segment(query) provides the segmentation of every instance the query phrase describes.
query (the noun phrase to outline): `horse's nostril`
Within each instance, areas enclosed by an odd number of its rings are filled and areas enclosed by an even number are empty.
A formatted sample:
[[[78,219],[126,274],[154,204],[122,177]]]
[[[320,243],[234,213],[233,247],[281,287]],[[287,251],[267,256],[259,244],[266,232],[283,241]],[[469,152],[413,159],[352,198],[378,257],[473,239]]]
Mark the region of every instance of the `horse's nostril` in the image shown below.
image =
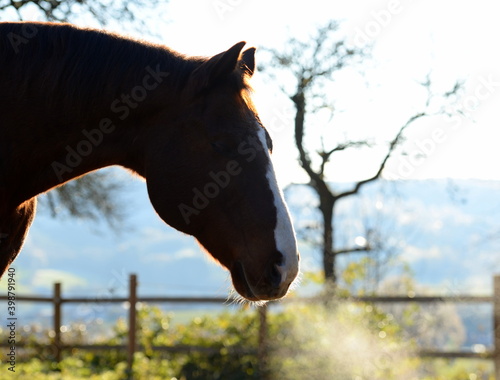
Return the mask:
[[[281,267],[277,264],[276,264],[272,266],[270,274],[271,285],[274,287],[278,287],[281,285],[282,279],[282,271]]]
[[[284,262],[284,257],[282,253],[278,251],[278,256],[279,254],[277,261],[276,259],[275,265],[279,266],[283,266]]]

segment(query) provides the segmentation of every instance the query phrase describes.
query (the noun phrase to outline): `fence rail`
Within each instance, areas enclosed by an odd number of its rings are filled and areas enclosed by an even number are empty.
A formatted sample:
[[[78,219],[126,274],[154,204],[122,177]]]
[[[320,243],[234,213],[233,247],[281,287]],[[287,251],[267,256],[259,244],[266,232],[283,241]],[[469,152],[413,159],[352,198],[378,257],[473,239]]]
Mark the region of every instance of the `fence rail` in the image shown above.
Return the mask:
[[[129,276],[129,297],[115,297],[111,298],[103,297],[82,297],[66,298],[62,296],[61,283],[54,284],[53,297],[43,297],[30,295],[22,296],[16,296],[16,301],[53,303],[53,321],[54,337],[51,345],[55,352],[56,360],[60,361],[62,351],[71,348],[94,350],[120,349],[127,350],[128,366],[131,371],[133,364],[133,358],[135,351],[144,349],[136,343],[137,326],[136,319],[137,315],[136,308],[137,303],[166,303],[215,304],[222,305],[227,303],[227,299],[219,297],[138,297],[137,292],[137,277],[134,273]],[[63,345],[61,335],[62,305],[70,303],[122,303],[126,301],[129,305],[128,314],[129,328],[127,345]],[[374,296],[341,298],[342,301],[377,303],[439,303],[445,302],[456,303],[493,303],[493,333],[494,345],[492,350],[483,352],[420,350],[417,354],[422,357],[439,358],[469,358],[493,360],[494,364],[496,379],[500,380],[500,274],[494,277],[493,296]],[[266,358],[267,314],[267,305],[258,309],[260,323],[258,345],[257,349],[249,349],[235,348],[229,351],[237,353],[257,353],[260,367],[265,367]],[[176,346],[152,346],[154,350],[167,352],[188,353],[193,351],[211,353],[219,352],[216,348],[178,345]],[[316,302],[320,300],[313,297],[290,300],[285,302]],[[24,347],[23,342],[16,342],[17,347]],[[0,296],[0,300],[8,300],[7,296]],[[0,347],[8,346],[6,342],[1,342]]]

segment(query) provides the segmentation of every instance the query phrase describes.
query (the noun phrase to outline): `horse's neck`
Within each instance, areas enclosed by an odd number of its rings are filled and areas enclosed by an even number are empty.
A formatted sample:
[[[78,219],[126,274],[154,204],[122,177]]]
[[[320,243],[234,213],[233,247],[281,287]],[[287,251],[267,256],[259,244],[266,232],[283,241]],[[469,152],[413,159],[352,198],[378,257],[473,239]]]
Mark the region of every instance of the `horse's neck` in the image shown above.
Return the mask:
[[[169,113],[178,110],[179,92],[189,74],[198,63],[185,60],[167,50],[163,51],[138,44],[117,43],[105,38],[111,60],[123,49],[135,54],[129,65],[113,62],[98,57],[94,60],[90,59],[95,52],[90,39],[82,38],[82,44],[86,39],[89,44],[80,46],[68,43],[62,47],[58,45],[59,38],[47,38],[39,40],[55,49],[64,49],[65,61],[59,62],[55,58],[49,62],[43,55],[44,50],[34,52],[32,58],[26,49],[17,54],[11,52],[1,57],[2,69],[0,73],[0,167],[10,192],[9,197],[20,203],[38,194],[95,169],[119,163],[130,155],[132,142],[137,151],[137,138],[161,110],[164,122],[172,119]],[[56,30],[39,26],[37,38],[46,33],[48,37]],[[81,62],[91,65],[101,65],[87,70]],[[22,47],[29,50],[37,45],[27,44]],[[83,32],[74,32],[83,37]]]
[[[97,106],[101,111],[97,112],[90,110],[86,116],[81,111],[72,118],[70,110],[62,112],[55,107],[50,109],[39,107],[31,102],[19,103],[15,105],[2,116],[6,122],[2,128],[9,128],[9,141],[3,141],[10,147],[4,151],[10,153],[0,158],[6,179],[9,183],[10,197],[14,204],[19,204],[38,194],[49,190],[67,181],[102,167],[119,164],[127,160],[137,163],[140,158],[131,158],[129,153],[133,150],[140,153],[141,131],[147,129],[155,114],[161,111],[168,120],[168,108],[175,108],[173,101],[175,93],[166,81],[162,82],[169,74],[153,66],[143,83],[133,88],[131,92],[120,96]],[[24,113],[24,120],[19,123],[17,118]]]

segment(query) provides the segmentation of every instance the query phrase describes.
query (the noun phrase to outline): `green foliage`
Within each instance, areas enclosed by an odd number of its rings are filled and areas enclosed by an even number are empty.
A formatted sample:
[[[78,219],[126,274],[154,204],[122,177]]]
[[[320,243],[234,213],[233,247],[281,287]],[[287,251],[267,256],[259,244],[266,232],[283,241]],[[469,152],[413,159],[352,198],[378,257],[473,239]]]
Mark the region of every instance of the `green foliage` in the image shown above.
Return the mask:
[[[256,353],[258,330],[258,319],[254,312],[249,310],[226,311],[214,316],[209,315],[197,317],[185,324],[173,324],[172,315],[163,312],[157,307],[143,306],[138,312],[138,322],[137,341],[145,350],[135,353],[133,379],[222,379],[257,379],[261,378],[257,369],[257,360]],[[126,355],[123,351],[109,350],[98,352],[72,349],[57,366],[54,361],[54,356],[49,346],[41,356],[46,360],[33,359],[26,361],[17,360],[13,378],[24,378],[28,376],[33,379],[127,379]],[[126,322],[120,318],[113,328],[114,336],[103,344],[114,345],[125,344],[128,330]],[[182,347],[193,346],[200,349],[181,353],[166,353],[154,350],[154,346]],[[1,365],[0,371],[8,372],[8,365]],[[80,339],[75,339],[73,343],[81,343]],[[42,334],[47,337],[49,333]],[[69,339],[64,340],[69,343]]]
[[[255,313],[243,310],[232,312],[226,311],[215,316],[206,316],[197,317],[188,323],[176,325],[172,323],[172,316],[166,315],[156,308],[144,307],[139,312],[140,328],[138,334],[138,340],[145,348],[144,353],[139,355],[140,364],[133,369],[137,376],[145,373],[145,368],[141,370],[141,366],[149,361],[158,359],[161,355],[152,350],[152,346],[195,346],[201,349],[192,351],[188,354],[180,353],[169,354],[168,361],[174,372],[167,375],[191,380],[202,379],[258,379],[257,362],[255,353],[257,345],[258,323]]]
[[[15,373],[9,373],[13,379],[100,379],[119,380],[132,378],[137,380],[164,379],[188,380],[215,379],[240,380],[263,379],[265,370],[268,379],[292,380],[313,379],[343,380],[347,379],[394,380],[493,380],[492,362],[475,360],[441,360],[419,359],[415,353],[417,339],[405,337],[405,328],[416,324],[419,310],[415,307],[405,308],[398,316],[374,304],[349,302],[325,293],[323,302],[308,303],[292,300],[269,308],[265,364],[258,361],[259,318],[255,310],[244,308],[197,316],[184,323],[176,323],[172,315],[156,307],[141,305],[138,311],[137,341],[142,349],[135,354],[133,373],[127,373],[126,353],[122,350],[87,351],[75,349],[65,351],[63,360],[57,365],[54,360],[54,353],[50,346],[44,348],[37,340],[49,343],[51,334],[47,331],[26,330],[22,336],[22,342],[32,342],[27,346],[43,359],[28,359],[19,355]],[[99,343],[126,346],[128,329],[126,321],[120,318],[113,327],[111,338]],[[353,288],[364,275],[363,267],[367,263],[348,267],[342,282]],[[83,330],[76,326],[64,334],[64,343],[86,343]],[[411,292],[414,285],[410,277],[406,277],[399,283],[402,291]],[[159,346],[180,348],[182,352],[165,351],[154,349]],[[8,363],[1,364],[0,373],[8,373]],[[343,295],[347,290],[336,288],[337,293]],[[316,281],[317,276],[311,275],[309,280]]]
[[[70,356],[61,361],[56,371],[54,368],[53,362],[48,360],[42,361],[37,358],[31,359],[30,361],[22,363],[16,363],[15,372],[8,371],[9,363],[0,365],[0,373],[9,375],[2,378],[17,379],[48,380],[74,380],[78,379],[105,380],[121,380],[125,378],[125,367],[109,368],[98,371],[89,366],[89,363],[78,357]]]
[[[268,314],[268,343],[266,359],[266,367],[270,379],[281,379],[292,380],[309,378],[334,380],[357,379],[462,380],[493,380],[492,364],[486,361],[456,360],[423,360],[415,357],[413,341],[401,339],[401,328],[391,315],[370,304],[334,302],[327,305],[292,302],[270,310]],[[179,380],[214,379],[242,380],[262,378],[256,353],[259,324],[257,313],[252,310],[227,311],[213,315],[198,316],[186,323],[174,323],[172,316],[155,307],[143,306],[138,312],[138,343],[145,348],[135,354],[133,374],[128,374],[125,353],[114,350],[96,352],[74,349],[65,353],[64,358],[58,366],[53,360],[50,350],[44,359],[17,360],[15,373],[8,372],[8,364],[0,364],[0,373],[9,373],[9,379],[49,379],[60,380],[91,379],[120,380],[132,377],[136,379],[175,379]],[[127,335],[127,326],[124,320],[118,320],[114,327],[114,336],[103,344],[125,344]],[[199,349],[182,353],[168,353],[152,350],[154,346],[184,347],[194,346]],[[72,337],[73,343],[81,342],[82,337],[75,333]]]

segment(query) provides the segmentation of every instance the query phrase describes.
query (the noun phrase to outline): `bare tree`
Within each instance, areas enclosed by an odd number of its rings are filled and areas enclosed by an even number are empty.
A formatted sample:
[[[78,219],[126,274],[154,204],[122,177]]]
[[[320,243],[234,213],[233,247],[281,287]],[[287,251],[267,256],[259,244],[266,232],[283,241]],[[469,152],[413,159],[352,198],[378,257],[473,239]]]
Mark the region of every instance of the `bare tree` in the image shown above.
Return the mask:
[[[113,175],[106,171],[101,170],[82,177],[76,180],[68,182],[67,184],[47,193],[43,196],[39,198],[39,205],[42,210],[48,210],[53,217],[60,216],[68,216],[76,218],[97,221],[103,220],[113,229],[118,231],[122,225],[126,214],[125,203],[120,201],[120,195],[122,187],[122,182]]]
[[[48,209],[53,216],[60,215],[67,215],[78,218],[89,219],[94,221],[103,220],[107,222],[109,226],[116,230],[122,224],[125,213],[123,204],[119,203],[120,182],[106,171],[99,171],[87,175],[55,189],[40,199],[42,208]],[[136,10],[153,9],[160,4],[160,0],[111,0],[107,1],[97,0],[70,0],[66,1],[54,0],[0,0],[0,14],[10,11],[14,11],[18,20],[23,20],[23,14],[29,10],[38,10],[40,17],[49,21],[70,22],[83,15],[89,15],[103,26],[112,20],[118,20],[140,26],[144,25],[144,20],[136,18]]]
[[[318,207],[322,221],[322,247],[323,267],[326,283],[336,284],[336,258],[340,255],[373,250],[378,243],[366,235],[366,246],[336,247],[334,218],[336,205],[341,200],[359,193],[364,186],[380,178],[388,162],[404,139],[404,132],[418,120],[431,115],[429,109],[431,101],[435,96],[431,91],[432,85],[428,76],[422,85],[427,91],[428,97],[422,106],[422,110],[408,117],[387,145],[386,152],[377,168],[372,175],[353,184],[352,188],[342,191],[336,191],[328,181],[326,169],[332,157],[337,153],[351,149],[368,148],[373,145],[369,140],[345,141],[327,149],[322,138],[321,148],[315,152],[307,147],[304,140],[308,120],[307,116],[326,108],[334,115],[334,109],[331,105],[331,96],[325,92],[326,84],[333,82],[335,74],[367,57],[368,53],[364,48],[351,47],[342,39],[338,37],[339,24],[333,21],[318,29],[316,34],[306,42],[291,38],[282,50],[270,50],[271,60],[262,68],[279,80],[278,74],[287,74],[287,84],[293,81],[294,87],[282,86],[282,89],[293,103],[295,109],[294,132],[295,142],[299,156],[299,163],[310,179],[309,185],[317,194],[319,201]],[[453,89],[440,96],[449,97],[455,94],[460,87],[457,83]]]

